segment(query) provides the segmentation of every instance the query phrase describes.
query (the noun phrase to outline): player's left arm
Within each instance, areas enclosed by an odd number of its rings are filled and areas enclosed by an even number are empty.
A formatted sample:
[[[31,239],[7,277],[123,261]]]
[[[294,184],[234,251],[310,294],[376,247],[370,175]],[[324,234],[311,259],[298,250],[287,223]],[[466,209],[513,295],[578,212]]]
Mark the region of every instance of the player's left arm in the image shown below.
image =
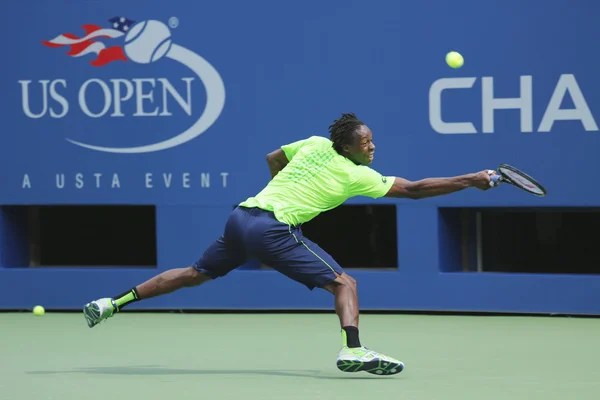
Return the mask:
[[[367,167],[358,167],[355,172],[353,181],[349,192],[351,196],[360,195],[374,198],[389,197],[395,198],[420,199],[445,195],[473,187],[482,190],[486,190],[490,188],[490,178],[487,171],[445,178],[427,178],[415,181],[410,181],[401,177],[387,176],[383,176],[375,171]]]
[[[266,158],[272,178],[274,178],[289,162],[289,161],[285,153],[282,149],[278,149],[268,154],[267,154]]]
[[[486,170],[481,172],[450,177],[438,178],[427,178],[415,181],[411,181],[396,176],[390,188],[385,197],[416,199],[422,199],[426,198],[446,195],[473,187],[484,191],[491,188],[490,183],[491,178]]]

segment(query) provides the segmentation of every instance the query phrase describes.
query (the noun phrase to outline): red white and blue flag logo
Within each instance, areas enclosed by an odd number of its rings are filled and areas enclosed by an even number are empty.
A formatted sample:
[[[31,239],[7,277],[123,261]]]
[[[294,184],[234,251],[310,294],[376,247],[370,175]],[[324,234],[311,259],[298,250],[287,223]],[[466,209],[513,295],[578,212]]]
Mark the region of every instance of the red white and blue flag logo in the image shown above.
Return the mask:
[[[92,54],[97,57],[89,62],[96,67],[100,67],[115,61],[129,61],[120,42],[117,46],[107,41],[109,45],[104,43],[105,39],[112,40],[121,38],[128,33],[135,22],[124,17],[114,17],[108,20],[110,23],[109,27],[103,27],[93,24],[87,24],[82,26],[85,32],[83,36],[79,37],[71,33],[64,33],[48,41],[42,41],[43,44],[51,48],[58,48],[68,46],[70,49],[66,54],[73,57],[80,57]]]

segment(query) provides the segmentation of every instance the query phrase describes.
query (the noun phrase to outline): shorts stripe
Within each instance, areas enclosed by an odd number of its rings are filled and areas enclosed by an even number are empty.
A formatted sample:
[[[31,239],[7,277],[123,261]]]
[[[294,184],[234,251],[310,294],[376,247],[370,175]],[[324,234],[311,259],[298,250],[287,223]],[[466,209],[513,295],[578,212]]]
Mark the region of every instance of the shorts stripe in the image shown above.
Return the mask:
[[[301,242],[306,248],[307,249],[313,254],[320,260],[329,268],[334,272],[336,271],[324,260],[316,253],[309,248],[304,242]]]
[[[298,244],[298,242],[299,242],[297,238],[293,232],[291,230],[291,226],[288,225],[288,227],[290,235],[292,235]]]
[[[293,236],[296,241],[296,242],[300,243],[310,252],[314,255],[321,261],[332,271],[335,273],[335,270],[324,260],[316,253],[309,248],[303,241],[299,241],[296,236],[291,230],[291,227],[289,227],[290,234]]]

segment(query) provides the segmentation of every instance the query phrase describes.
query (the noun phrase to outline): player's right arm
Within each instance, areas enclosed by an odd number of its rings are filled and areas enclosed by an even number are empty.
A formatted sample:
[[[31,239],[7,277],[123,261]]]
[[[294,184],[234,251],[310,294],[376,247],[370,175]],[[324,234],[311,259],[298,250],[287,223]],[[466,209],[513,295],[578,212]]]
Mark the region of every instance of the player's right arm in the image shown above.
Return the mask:
[[[273,151],[267,154],[266,158],[272,178],[274,178],[279,172],[285,168],[285,167],[298,151],[309,139],[305,139],[284,145],[280,148]]]
[[[441,178],[427,178],[415,181],[410,181],[403,178],[395,177],[393,183],[385,197],[419,199],[445,195],[449,194],[473,187],[483,190],[487,190],[491,188],[490,183],[490,177],[487,171],[451,177]]]

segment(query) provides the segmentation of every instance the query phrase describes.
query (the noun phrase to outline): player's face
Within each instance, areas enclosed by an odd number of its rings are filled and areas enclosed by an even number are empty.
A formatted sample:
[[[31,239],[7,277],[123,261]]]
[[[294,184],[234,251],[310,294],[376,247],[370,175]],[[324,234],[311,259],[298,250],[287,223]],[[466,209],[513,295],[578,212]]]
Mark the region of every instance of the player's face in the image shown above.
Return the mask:
[[[368,127],[363,125],[355,134],[353,145],[347,147],[348,157],[350,159],[357,164],[368,165],[372,163],[374,154],[375,146],[373,142],[372,133]]]

